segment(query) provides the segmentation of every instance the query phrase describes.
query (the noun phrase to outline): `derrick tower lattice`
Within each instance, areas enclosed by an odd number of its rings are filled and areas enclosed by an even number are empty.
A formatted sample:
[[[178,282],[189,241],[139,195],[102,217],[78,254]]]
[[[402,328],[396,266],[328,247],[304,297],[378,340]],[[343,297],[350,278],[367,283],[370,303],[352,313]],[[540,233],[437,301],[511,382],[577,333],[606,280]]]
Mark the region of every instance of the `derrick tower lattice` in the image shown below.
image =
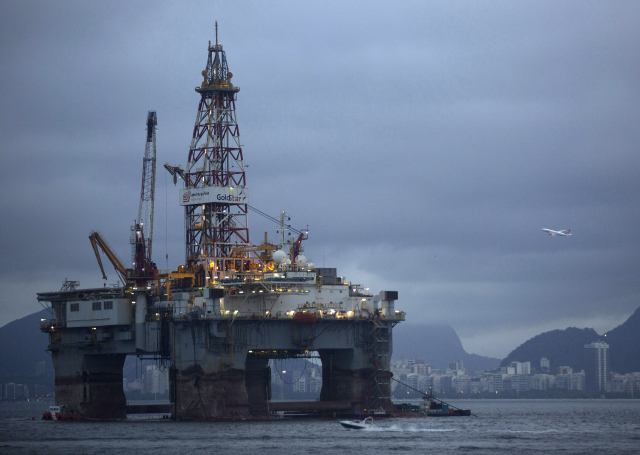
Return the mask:
[[[231,84],[232,74],[229,70],[225,54],[217,39],[217,27],[216,23],[216,42],[213,47],[209,42],[207,66],[202,73],[204,80],[195,90],[201,95],[184,177],[185,188],[181,191],[180,204],[185,206],[186,262],[191,265],[200,264],[213,270],[213,274],[221,278],[230,267],[232,261],[231,254],[233,247],[249,245],[249,236],[247,212],[248,206],[248,192],[246,187],[245,168],[235,110],[236,93],[241,89]]]

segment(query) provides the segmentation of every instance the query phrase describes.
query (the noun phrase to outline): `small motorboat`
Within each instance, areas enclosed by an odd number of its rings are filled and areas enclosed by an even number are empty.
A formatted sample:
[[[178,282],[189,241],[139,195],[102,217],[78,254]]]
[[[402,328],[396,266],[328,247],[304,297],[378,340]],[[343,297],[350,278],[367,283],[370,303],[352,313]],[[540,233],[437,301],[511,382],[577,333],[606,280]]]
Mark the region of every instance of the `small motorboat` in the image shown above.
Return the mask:
[[[357,429],[374,428],[375,426],[373,422],[373,417],[368,417],[362,420],[342,421],[338,421],[342,426],[348,429]]]

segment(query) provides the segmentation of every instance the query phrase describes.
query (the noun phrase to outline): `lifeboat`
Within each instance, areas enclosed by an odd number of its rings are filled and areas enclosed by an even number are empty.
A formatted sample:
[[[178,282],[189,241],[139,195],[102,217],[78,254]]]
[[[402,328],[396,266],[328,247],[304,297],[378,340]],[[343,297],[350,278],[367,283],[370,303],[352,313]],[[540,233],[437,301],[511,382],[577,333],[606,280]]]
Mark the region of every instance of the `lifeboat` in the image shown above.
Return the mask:
[[[298,312],[293,315],[293,321],[297,323],[315,323],[317,322],[317,318],[315,313],[311,313]]]

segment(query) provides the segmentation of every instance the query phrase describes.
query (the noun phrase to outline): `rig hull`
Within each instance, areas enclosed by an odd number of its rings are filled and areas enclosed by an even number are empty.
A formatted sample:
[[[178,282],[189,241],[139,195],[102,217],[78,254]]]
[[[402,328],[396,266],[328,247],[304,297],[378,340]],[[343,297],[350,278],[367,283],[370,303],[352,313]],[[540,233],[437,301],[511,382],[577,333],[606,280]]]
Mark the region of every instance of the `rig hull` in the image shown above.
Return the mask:
[[[392,352],[392,328],[399,321],[371,316],[367,318],[318,318],[315,323],[300,323],[292,318],[258,317],[240,318],[194,312],[161,321],[150,321],[140,324],[92,327],[65,327],[63,320],[43,321],[43,329],[50,332],[50,344],[56,377],[56,403],[67,405],[70,410],[88,418],[99,419],[118,419],[126,417],[126,402],[123,390],[123,365],[127,355],[164,356],[166,364],[170,365],[169,376],[173,419],[200,419],[243,418],[268,415],[271,395],[271,375],[269,359],[303,357],[316,350],[321,359],[323,380],[320,401],[326,403],[341,403],[340,413],[382,408],[391,411],[389,365]],[[54,308],[59,308],[78,296],[68,294],[51,300]],[[349,403],[349,409],[344,410],[344,403]]]
[[[320,400],[326,402],[350,402],[350,413],[378,407],[389,408],[389,393],[389,365],[391,353],[391,322],[367,320],[320,320],[314,324],[301,324],[292,320],[260,319],[238,320],[234,321],[212,319],[181,322],[175,325],[173,343],[176,348],[172,358],[173,366],[170,386],[175,418],[182,419],[234,418],[268,414],[268,402],[271,396],[271,374],[268,359],[300,355],[317,350],[322,361],[323,383]],[[377,332],[379,346],[372,346],[366,342],[373,332]],[[372,355],[378,359],[377,366],[371,363]]]

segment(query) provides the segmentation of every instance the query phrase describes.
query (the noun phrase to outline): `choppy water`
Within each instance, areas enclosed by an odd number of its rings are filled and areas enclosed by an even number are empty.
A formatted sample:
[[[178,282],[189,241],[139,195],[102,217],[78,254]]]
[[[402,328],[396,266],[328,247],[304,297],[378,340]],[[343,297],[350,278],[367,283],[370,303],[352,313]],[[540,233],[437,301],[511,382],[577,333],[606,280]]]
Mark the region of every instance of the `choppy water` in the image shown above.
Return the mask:
[[[224,453],[265,455],[269,454],[400,453],[457,453],[462,452],[485,453],[553,453],[580,454],[589,453],[622,454],[640,453],[640,400],[546,401],[471,400],[451,402],[459,407],[471,409],[478,417],[407,419],[377,419],[378,428],[363,430],[345,430],[336,421],[318,420],[286,420],[263,422],[180,422],[136,419],[120,422],[56,422],[22,420],[40,414],[44,405],[0,405],[0,454],[36,454],[53,453],[76,454],[173,454]]]

